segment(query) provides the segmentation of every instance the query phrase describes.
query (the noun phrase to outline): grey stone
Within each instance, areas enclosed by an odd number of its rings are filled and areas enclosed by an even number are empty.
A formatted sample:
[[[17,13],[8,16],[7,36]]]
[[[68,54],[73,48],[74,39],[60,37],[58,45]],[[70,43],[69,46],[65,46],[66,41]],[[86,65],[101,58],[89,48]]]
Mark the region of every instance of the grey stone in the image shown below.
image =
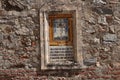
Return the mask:
[[[95,8],[97,7],[93,8],[93,11],[99,14],[108,14],[112,15],[113,13],[113,11],[112,10],[108,8],[103,8],[105,7],[101,8]]]
[[[21,35],[28,35],[29,33],[29,29],[25,27],[24,27],[20,28],[20,29],[16,31],[16,34]]]
[[[89,58],[91,59],[86,59],[84,60],[84,64],[88,66],[93,65],[95,65],[97,61],[97,59],[95,58]]]
[[[36,9],[31,9],[29,12],[30,16],[31,14],[33,18],[34,17],[37,16],[37,12]]]
[[[112,25],[108,27],[110,28],[110,31],[111,33],[115,33],[115,27],[116,26]]]
[[[19,19],[15,19],[14,21],[16,26],[14,27],[18,29],[20,28],[20,24]]]
[[[94,38],[94,42],[96,43],[100,43],[100,39],[96,38]]]
[[[7,20],[0,20],[1,25],[2,24],[7,23]]]
[[[96,23],[96,19],[94,17],[90,17],[92,18],[89,18],[89,23],[95,24]]]
[[[55,78],[51,76],[48,76],[48,80],[55,80]]]
[[[0,60],[4,59],[3,58],[3,56],[0,56]]]
[[[107,21],[106,20],[106,16],[102,15],[98,17],[98,23],[104,25],[108,25]]]
[[[14,24],[14,20],[10,19],[12,20],[4,19],[0,19],[0,24]]]
[[[3,39],[3,34],[4,33],[0,32],[0,41],[4,40]]]
[[[10,61],[6,60],[4,60],[4,68],[8,68],[10,65]]]
[[[103,36],[104,43],[105,42],[115,42],[117,39],[117,35],[115,34],[111,34],[109,33]]]
[[[11,48],[15,48],[15,47],[14,43],[10,43],[6,46],[10,49]]]
[[[15,11],[9,11],[9,13],[8,11],[9,15],[19,16],[21,14],[19,12]]]
[[[25,68],[28,69],[34,67],[30,64],[25,64]]]
[[[21,10],[26,9],[26,7],[21,1],[17,0],[3,0],[2,3],[3,6],[4,4],[3,8],[8,11],[10,10],[23,11]]]
[[[93,0],[93,3],[96,4],[108,4],[102,0]]]
[[[6,40],[2,41],[3,48],[4,47],[6,47],[8,43],[8,42],[9,41]]]
[[[95,29],[91,26],[89,26],[89,27],[86,31],[86,32],[91,33],[95,33]]]
[[[8,53],[12,54],[16,51],[13,50],[8,50]],[[11,56],[10,58],[12,58]]]
[[[118,31],[117,34],[117,38],[120,38],[120,31]]]

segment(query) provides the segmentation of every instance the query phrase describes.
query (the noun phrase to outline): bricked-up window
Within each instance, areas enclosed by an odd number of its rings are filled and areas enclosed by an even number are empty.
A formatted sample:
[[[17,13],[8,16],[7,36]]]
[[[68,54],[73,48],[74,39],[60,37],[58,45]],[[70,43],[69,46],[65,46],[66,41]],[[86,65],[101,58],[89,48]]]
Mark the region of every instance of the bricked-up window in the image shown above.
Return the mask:
[[[76,42],[77,38],[76,37],[76,11],[64,11],[60,12],[56,11],[55,12],[51,11],[53,12],[41,12],[40,15],[40,36],[41,52],[41,69],[72,69],[78,67],[81,63],[80,61],[81,57],[79,57],[76,48],[77,50]]]

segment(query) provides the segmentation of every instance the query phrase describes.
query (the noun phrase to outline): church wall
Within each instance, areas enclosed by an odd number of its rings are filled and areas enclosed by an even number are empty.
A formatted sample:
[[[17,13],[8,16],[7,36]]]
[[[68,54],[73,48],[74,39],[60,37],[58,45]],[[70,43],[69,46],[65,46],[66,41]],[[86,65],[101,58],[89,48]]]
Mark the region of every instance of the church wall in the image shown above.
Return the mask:
[[[120,78],[120,23],[120,13],[119,9],[120,7],[120,1],[118,0],[58,0],[4,0],[0,0],[1,1],[0,6],[0,80],[46,80],[50,79],[57,80],[68,80],[66,79],[73,80],[119,80]],[[76,36],[77,52],[82,54],[81,58],[83,58],[83,62],[84,66],[78,70],[73,69],[71,70],[41,70],[41,56],[42,50],[40,50],[40,43],[41,45],[40,36],[40,24],[41,26],[40,20],[43,17],[39,17],[39,13],[44,10],[45,11],[49,10],[54,11],[60,11],[64,9],[68,9],[72,7],[70,6],[74,6],[78,12],[76,15],[77,29]]]

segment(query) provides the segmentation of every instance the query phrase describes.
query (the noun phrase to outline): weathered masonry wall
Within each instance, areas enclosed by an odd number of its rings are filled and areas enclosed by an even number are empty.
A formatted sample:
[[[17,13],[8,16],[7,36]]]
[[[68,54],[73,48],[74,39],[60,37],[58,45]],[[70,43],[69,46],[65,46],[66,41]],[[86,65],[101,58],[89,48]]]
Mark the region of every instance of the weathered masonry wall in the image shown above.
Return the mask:
[[[93,80],[119,80],[120,78],[120,9],[119,11],[120,5],[120,1],[118,0],[58,0],[6,0],[0,0],[0,80],[43,80],[47,79],[60,80]],[[83,62],[85,66],[85,67],[78,70],[47,70],[45,71],[40,69],[41,67],[41,59],[40,54],[41,56],[40,43],[40,22],[39,15],[40,11],[44,8],[45,11],[48,10],[54,11],[63,10],[63,8],[70,8],[71,5],[75,7],[81,15],[81,16],[78,17],[80,22],[79,24],[81,28],[78,28],[82,33],[78,31],[77,34],[77,46],[79,46],[83,49],[77,51],[82,52]],[[81,40],[82,44],[78,41]]]

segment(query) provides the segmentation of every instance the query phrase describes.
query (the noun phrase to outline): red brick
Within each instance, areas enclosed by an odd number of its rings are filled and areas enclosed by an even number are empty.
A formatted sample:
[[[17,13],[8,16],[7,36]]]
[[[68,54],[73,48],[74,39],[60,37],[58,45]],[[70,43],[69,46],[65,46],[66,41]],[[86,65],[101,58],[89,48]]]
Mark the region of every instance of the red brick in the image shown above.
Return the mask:
[[[116,75],[120,75],[120,71],[116,71],[112,72],[112,74]]]
[[[101,76],[101,78],[108,79],[112,78],[110,77],[112,76]]]
[[[5,11],[4,10],[0,10],[0,16],[1,16],[5,15]]]
[[[116,80],[120,80],[120,75],[115,76],[117,75],[113,75],[112,78]]]

